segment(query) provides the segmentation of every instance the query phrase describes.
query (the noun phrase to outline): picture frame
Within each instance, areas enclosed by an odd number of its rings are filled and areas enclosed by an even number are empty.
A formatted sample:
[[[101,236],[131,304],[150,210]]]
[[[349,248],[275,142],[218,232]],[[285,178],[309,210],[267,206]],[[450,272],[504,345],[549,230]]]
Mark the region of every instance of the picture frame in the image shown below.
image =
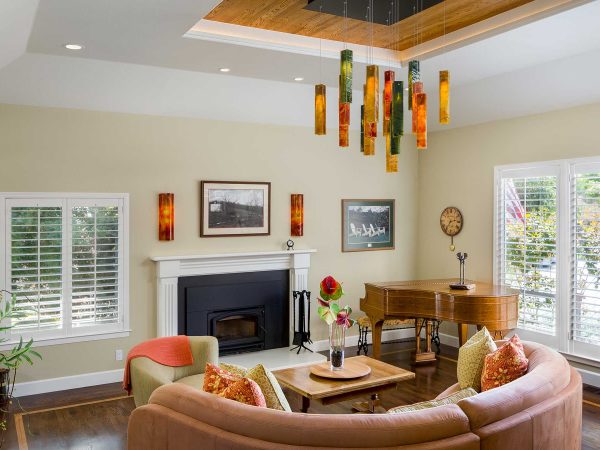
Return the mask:
[[[271,182],[222,181],[201,181],[201,218],[200,237],[253,236],[270,235]]]
[[[341,203],[342,215],[342,252],[349,252],[383,250],[395,250],[395,199],[343,199]]]

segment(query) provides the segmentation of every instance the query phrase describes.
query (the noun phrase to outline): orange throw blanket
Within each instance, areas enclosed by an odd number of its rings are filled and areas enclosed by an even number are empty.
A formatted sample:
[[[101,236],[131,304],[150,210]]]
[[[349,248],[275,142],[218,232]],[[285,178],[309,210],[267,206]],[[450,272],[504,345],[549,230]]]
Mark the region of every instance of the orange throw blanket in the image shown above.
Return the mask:
[[[193,357],[188,336],[172,336],[152,339],[134,346],[128,353],[124,374],[123,385],[123,389],[127,391],[131,395],[130,363],[133,358],[140,357],[146,357],[160,364],[173,367],[179,367],[193,364]]]

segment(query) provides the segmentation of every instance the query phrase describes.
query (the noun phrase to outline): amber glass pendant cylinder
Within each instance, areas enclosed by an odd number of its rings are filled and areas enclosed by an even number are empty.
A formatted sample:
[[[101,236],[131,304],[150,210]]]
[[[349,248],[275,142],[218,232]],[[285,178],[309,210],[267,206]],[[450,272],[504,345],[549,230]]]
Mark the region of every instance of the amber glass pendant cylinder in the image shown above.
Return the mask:
[[[339,103],[339,147],[349,147],[349,135],[350,113],[350,103]]]
[[[303,204],[303,194],[291,194],[291,236],[303,236],[304,209]]]
[[[413,100],[413,104],[414,106],[415,98],[416,94],[422,93],[423,91],[423,82],[419,81],[418,81],[414,83],[413,84],[413,94],[412,96]],[[412,133],[416,135],[417,129],[417,117],[416,108],[413,108],[412,113]]]
[[[394,81],[395,77],[395,72],[389,70],[384,72],[383,109],[383,133],[386,137],[390,131],[390,117],[391,113],[392,93],[392,85]]]
[[[418,60],[409,61],[408,72],[408,109],[412,111],[413,105],[413,83],[420,81],[420,64]]]
[[[158,218],[159,222],[159,240],[164,241],[170,241],[174,239],[174,193],[160,193],[159,196],[159,210],[158,208],[159,216]]]
[[[394,81],[392,85],[392,100],[391,105],[390,128],[390,134],[391,138],[390,149],[391,154],[395,155],[399,153],[400,149],[400,137],[404,134],[403,123],[403,115],[404,111],[403,106],[403,96],[404,94],[403,81]]]
[[[365,106],[365,134],[369,137],[377,137],[377,127],[379,107],[379,68],[375,65],[369,65],[367,68],[366,93]]]
[[[395,139],[391,136],[391,132],[385,137],[386,141],[386,172],[393,173],[398,171],[398,154],[391,154],[392,140]]]
[[[360,148],[361,152],[364,152],[364,142],[365,138],[364,127],[365,122],[364,119],[364,105],[361,105],[361,129],[360,140],[361,140],[360,144]]]
[[[439,71],[439,124],[450,124],[450,94],[449,77],[449,73],[447,70]]]
[[[352,84],[353,62],[353,54],[352,50],[346,49],[341,51],[340,60],[340,103],[352,103]]]
[[[326,135],[326,86],[323,84],[316,84],[315,87],[315,135]]]
[[[415,94],[415,105],[412,105],[416,108],[417,116],[417,136],[416,140],[418,149],[427,149],[427,94],[423,93]]]

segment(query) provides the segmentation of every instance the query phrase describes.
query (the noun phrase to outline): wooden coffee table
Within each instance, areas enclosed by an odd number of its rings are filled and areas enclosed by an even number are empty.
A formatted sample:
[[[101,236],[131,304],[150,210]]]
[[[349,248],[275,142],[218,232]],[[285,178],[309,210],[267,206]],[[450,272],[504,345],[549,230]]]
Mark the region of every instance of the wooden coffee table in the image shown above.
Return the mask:
[[[311,375],[310,366],[306,366],[273,371],[274,375],[282,386],[286,387],[301,395],[302,399],[302,412],[308,412],[311,400],[318,400],[325,405],[336,403],[367,394],[371,394],[370,402],[364,402],[353,405],[354,408],[362,412],[377,412],[379,400],[378,395],[381,391],[395,388],[401,382],[415,378],[414,373],[366,356],[357,356],[346,359],[346,362],[353,361],[368,365],[371,369],[371,373],[361,378],[342,380],[330,379]]]

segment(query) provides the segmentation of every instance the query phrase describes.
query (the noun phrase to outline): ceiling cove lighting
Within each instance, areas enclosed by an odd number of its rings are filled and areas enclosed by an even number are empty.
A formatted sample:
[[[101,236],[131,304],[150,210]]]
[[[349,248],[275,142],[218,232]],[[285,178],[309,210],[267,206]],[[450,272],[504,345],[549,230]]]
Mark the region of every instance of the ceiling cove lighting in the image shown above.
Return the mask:
[[[79,44],[69,43],[68,43],[64,45],[64,49],[65,48],[69,50],[76,51],[83,50],[84,46]]]

